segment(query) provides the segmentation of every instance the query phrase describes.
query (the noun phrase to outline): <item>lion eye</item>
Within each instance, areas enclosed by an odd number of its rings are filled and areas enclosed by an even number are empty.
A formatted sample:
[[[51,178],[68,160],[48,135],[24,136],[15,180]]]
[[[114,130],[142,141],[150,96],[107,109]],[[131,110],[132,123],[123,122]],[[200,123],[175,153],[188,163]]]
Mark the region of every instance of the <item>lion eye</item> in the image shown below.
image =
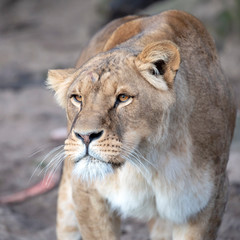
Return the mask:
[[[124,94],[120,94],[118,97],[119,102],[126,102],[130,97],[129,96]]]
[[[82,96],[80,95],[73,95],[72,98],[73,96],[74,100],[80,103],[82,102]]]

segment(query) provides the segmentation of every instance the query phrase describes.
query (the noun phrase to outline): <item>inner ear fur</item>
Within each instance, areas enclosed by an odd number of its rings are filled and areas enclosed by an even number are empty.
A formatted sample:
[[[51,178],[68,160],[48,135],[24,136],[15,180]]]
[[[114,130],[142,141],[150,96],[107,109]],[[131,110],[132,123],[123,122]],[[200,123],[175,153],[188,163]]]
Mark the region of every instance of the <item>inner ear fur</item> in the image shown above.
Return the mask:
[[[68,69],[52,69],[48,71],[47,84],[48,88],[55,91],[55,96],[59,105],[63,107],[64,109],[66,106],[67,101],[66,97],[68,89],[73,81],[73,74],[75,73],[76,69],[72,68]]]
[[[135,63],[142,76],[151,84],[156,88],[162,90],[167,90],[173,86],[174,79],[179,68],[180,62],[180,55],[178,46],[172,42],[167,40],[163,40],[165,41],[161,41],[148,44],[143,50],[137,57]]]

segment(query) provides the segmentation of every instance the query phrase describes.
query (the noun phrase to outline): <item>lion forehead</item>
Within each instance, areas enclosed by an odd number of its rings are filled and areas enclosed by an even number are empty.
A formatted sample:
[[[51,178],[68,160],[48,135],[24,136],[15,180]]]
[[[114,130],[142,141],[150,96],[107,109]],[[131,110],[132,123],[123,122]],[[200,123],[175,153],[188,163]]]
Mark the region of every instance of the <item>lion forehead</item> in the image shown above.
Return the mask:
[[[115,95],[117,91],[118,87],[125,85],[130,86],[129,83],[134,82],[134,78],[129,78],[129,73],[133,71],[131,71],[131,63],[132,63],[131,59],[125,58],[121,54],[121,56],[113,54],[115,56],[103,56],[100,58],[98,57],[94,58],[87,63],[76,78],[74,86],[72,89],[76,88],[80,88],[80,92],[87,90],[88,94],[91,92],[96,92],[100,93],[101,92],[107,96]],[[134,76],[131,74],[132,77]]]

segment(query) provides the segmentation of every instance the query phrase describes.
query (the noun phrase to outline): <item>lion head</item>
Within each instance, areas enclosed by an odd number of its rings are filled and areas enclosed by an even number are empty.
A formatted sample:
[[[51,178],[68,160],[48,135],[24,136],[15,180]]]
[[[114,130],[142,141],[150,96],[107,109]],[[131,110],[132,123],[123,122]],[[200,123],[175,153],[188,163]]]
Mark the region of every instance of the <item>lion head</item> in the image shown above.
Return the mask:
[[[66,155],[74,165],[73,173],[87,181],[103,177],[107,174],[112,173],[123,166],[127,162],[141,169],[141,165],[152,164],[143,160],[144,156],[150,145],[153,147],[157,144],[161,144],[168,131],[166,122],[168,113],[175,100],[173,85],[174,79],[180,64],[180,56],[178,48],[173,42],[167,41],[149,43],[143,50],[129,50],[125,48],[117,48],[98,54],[83,65],[79,69],[49,70],[48,77],[48,85],[55,91],[58,102],[66,111],[68,123],[68,137],[65,142],[65,151]]]

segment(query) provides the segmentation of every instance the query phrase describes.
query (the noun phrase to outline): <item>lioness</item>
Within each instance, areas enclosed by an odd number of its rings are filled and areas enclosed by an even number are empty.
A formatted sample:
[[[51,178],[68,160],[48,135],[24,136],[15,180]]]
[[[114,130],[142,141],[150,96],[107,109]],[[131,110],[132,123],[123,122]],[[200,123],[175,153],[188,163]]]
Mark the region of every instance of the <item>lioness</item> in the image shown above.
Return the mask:
[[[149,223],[151,239],[198,240],[211,240],[216,239],[217,230],[221,221],[227,197],[227,184],[226,167],[235,121],[235,108],[228,83],[222,72],[213,41],[199,20],[185,12],[177,11],[169,11],[153,16],[130,16],[113,21],[95,35],[83,52],[75,68],[60,70],[48,70],[48,85],[55,91],[58,102],[66,111],[68,123],[68,136],[65,142],[66,158],[58,197],[57,236],[58,240],[92,239],[111,240],[120,239],[120,217],[136,217]]]

